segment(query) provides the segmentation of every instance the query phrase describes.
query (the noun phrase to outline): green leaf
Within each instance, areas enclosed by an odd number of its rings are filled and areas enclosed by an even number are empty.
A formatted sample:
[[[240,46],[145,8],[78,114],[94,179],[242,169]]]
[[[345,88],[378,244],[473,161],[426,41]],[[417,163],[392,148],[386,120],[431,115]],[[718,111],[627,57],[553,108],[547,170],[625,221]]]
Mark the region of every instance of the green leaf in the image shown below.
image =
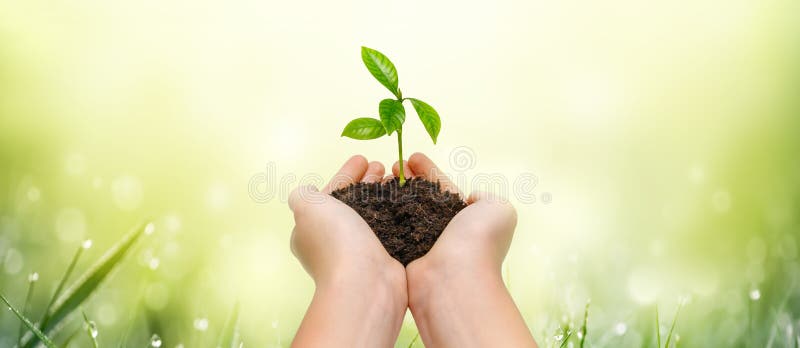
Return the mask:
[[[362,59],[365,65],[372,75],[377,80],[398,98],[401,98],[398,86],[398,75],[394,64],[383,54],[379,51],[362,46],[361,53]]]
[[[237,348],[238,331],[239,317],[239,303],[237,302],[234,306],[231,314],[218,341],[217,348]]]
[[[33,332],[35,337],[42,341],[48,348],[55,348],[56,346],[49,338],[32,323],[26,317],[10,304],[10,302],[1,294],[0,297],[2,300],[8,307],[27,328]]]
[[[358,118],[351,121],[347,124],[342,132],[341,136],[344,136],[360,140],[366,140],[378,138],[386,134],[386,130],[380,120],[372,118]]]
[[[441,128],[441,123],[440,118],[435,109],[428,104],[418,99],[408,98],[411,102],[425,128],[435,145]]]
[[[109,249],[103,257],[77,280],[72,287],[66,291],[55,305],[49,314],[49,320],[41,325],[43,333],[51,334],[60,328],[60,323],[71,314],[99,287],[102,282],[122,260],[125,255],[139,238],[147,230],[152,229],[152,225],[148,223],[142,223],[134,229],[120,241]],[[35,347],[38,342],[38,339],[35,335],[25,346],[30,348]]]
[[[400,101],[392,99],[383,99],[379,105],[379,112],[382,124],[390,136],[395,130],[400,130],[405,120],[405,108]]]

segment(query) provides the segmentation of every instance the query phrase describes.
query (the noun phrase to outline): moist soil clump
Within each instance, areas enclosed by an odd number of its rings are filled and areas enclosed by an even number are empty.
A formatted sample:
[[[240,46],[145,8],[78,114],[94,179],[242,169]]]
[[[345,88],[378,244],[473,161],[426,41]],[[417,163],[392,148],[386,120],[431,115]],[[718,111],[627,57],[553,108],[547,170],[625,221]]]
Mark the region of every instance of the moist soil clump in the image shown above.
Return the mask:
[[[467,204],[456,194],[441,190],[440,184],[417,178],[408,179],[405,185],[400,188],[398,177],[382,183],[356,183],[331,193],[332,196],[353,208],[370,226],[390,255],[406,266],[412,261],[426,254],[431,248],[449,222]]]

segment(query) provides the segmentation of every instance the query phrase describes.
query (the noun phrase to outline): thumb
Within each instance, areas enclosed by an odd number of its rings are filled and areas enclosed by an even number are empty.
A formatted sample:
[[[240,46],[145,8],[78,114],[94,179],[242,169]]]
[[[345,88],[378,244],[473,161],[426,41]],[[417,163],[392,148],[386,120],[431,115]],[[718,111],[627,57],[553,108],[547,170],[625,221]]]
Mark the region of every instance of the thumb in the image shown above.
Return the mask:
[[[293,190],[289,197],[288,202],[289,207],[296,215],[301,213],[307,209],[311,204],[320,204],[324,202],[327,195],[320,192],[315,186],[309,185],[303,185],[305,186],[300,186]]]
[[[488,192],[482,191],[473,191],[467,199],[468,208],[473,207],[482,211],[484,216],[488,216],[509,222],[512,228],[516,226],[517,218],[517,214],[515,209],[508,199],[508,198]]]

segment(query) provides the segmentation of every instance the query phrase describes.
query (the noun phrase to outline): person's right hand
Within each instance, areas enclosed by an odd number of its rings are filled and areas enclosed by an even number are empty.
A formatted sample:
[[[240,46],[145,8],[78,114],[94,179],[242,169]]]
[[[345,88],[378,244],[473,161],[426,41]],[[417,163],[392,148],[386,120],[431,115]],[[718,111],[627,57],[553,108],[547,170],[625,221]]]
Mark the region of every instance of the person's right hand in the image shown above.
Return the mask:
[[[474,192],[467,200],[468,205],[452,219],[432,248],[426,255],[410,263],[406,268],[408,286],[409,306],[416,320],[423,342],[430,347],[446,346],[471,347],[495,346],[510,347],[536,347],[533,338],[503,283],[501,272],[502,263],[509,248],[517,221],[516,213],[512,205],[506,200],[490,193]],[[404,165],[404,171],[410,177],[414,176],[440,182],[442,189],[457,193],[458,189],[440,169],[425,155],[415,152]],[[394,163],[393,171],[397,176],[399,163]]]
[[[368,163],[364,156],[353,156],[342,167],[327,186],[321,192],[312,187],[300,187],[291,194],[289,204],[294,214],[295,224],[291,238],[291,250],[315,282],[316,287],[314,297],[292,343],[292,347],[387,347],[393,345],[398,335],[407,306],[407,290],[404,266],[389,255],[367,223],[351,207],[329,195],[334,190],[359,182],[378,182],[384,173],[384,166],[377,162]]]

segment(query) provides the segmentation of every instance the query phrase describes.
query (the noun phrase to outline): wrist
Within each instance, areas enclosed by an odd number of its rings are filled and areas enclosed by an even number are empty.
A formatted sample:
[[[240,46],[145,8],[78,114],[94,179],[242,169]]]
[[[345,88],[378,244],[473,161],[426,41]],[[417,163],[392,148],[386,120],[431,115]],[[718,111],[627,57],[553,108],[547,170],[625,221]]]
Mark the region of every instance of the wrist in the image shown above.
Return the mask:
[[[315,280],[317,285],[312,301],[293,342],[293,347],[310,347],[331,346],[356,347],[391,346],[395,341],[399,332],[407,305],[407,299],[404,273],[401,264],[396,265],[401,269],[393,268],[386,269],[381,273],[372,273],[370,269],[362,267],[333,267],[337,272],[328,272],[326,277]]]
[[[458,268],[431,265],[428,260],[421,260],[416,263],[412,262],[407,269],[409,306],[425,343],[434,346],[482,347],[487,346],[512,347],[537,347],[523,319],[510,296],[501,277],[500,267],[491,262],[483,263],[477,262],[471,265],[462,265]]]
[[[434,258],[424,258],[413,262],[407,267],[406,272],[408,286],[408,304],[411,311],[421,310],[432,305],[441,304],[439,298],[452,298],[464,293],[482,289],[488,291],[505,291],[505,285],[502,278],[500,267],[496,267],[490,263],[477,261],[465,263],[455,263],[444,261],[440,261]]]
[[[404,270],[399,263],[395,264],[388,263],[384,265],[362,265],[354,267],[339,267],[327,277],[320,279],[316,282],[316,295],[335,296],[352,299],[355,303],[366,304],[373,304],[382,310],[395,312],[400,311],[404,313],[407,306],[407,284]]]

